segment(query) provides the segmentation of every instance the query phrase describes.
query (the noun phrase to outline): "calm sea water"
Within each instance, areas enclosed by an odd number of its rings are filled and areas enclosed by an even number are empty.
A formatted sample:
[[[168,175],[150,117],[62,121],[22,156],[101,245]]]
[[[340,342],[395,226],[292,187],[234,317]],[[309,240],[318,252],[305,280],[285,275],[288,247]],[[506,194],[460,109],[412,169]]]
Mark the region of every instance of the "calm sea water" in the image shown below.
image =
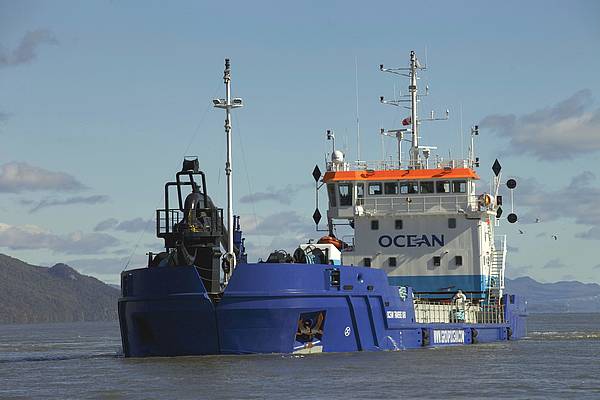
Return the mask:
[[[529,317],[529,338],[520,341],[476,346],[369,353],[326,354],[307,356],[224,356],[136,359],[126,359],[121,356],[119,331],[117,323],[88,323],[33,325],[0,325],[0,399],[52,398],[57,399],[293,399],[394,399],[405,398],[428,399],[457,398],[600,399],[600,314],[574,314],[538,315]]]

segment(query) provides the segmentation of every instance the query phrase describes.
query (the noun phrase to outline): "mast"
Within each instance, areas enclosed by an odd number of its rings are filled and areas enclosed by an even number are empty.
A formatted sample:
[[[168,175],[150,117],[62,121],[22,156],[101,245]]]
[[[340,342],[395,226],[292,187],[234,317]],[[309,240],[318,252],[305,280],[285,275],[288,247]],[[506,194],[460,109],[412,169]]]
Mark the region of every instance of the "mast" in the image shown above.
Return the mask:
[[[359,98],[358,75],[358,61],[356,56],[355,59],[355,75],[356,109],[356,118],[357,140],[357,161],[360,161],[361,156],[360,151],[360,133],[359,110]]]
[[[411,104],[411,123],[412,129],[411,138],[410,161],[410,167],[415,169],[418,168],[419,158],[418,128],[417,111],[417,74],[418,63],[415,52],[411,50],[410,57],[410,82],[409,89]]]
[[[410,52],[410,63],[408,68],[386,68],[380,63],[380,71],[403,76],[409,78],[409,95],[401,95],[399,99],[387,100],[382,96],[380,96],[380,103],[410,109],[411,116],[402,120],[402,125],[410,125],[410,129],[407,128],[387,130],[381,129],[381,134],[388,136],[395,136],[398,141],[398,160],[399,168],[401,168],[401,142],[404,137],[404,133],[411,132],[408,169],[418,169],[423,168],[420,156],[421,149],[425,160],[425,168],[428,168],[427,161],[431,151],[437,147],[429,146],[420,146],[419,141],[419,126],[422,121],[433,121],[446,120],[450,117],[447,109],[445,117],[439,118],[435,118],[433,110],[430,117],[421,119],[418,117],[417,106],[420,98],[428,95],[429,87],[426,85],[424,94],[418,94],[417,80],[418,80],[417,74],[418,70],[426,70],[427,66],[422,66],[418,60],[414,50]],[[410,106],[402,105],[410,102]]]
[[[227,150],[225,170],[227,178],[227,226],[228,232],[227,251],[225,255],[225,260],[228,267],[225,276],[225,282],[228,281],[235,267],[236,259],[234,249],[233,235],[234,229],[232,195],[232,149],[231,133],[232,129],[231,118],[231,109],[243,106],[242,99],[238,98],[231,99],[231,77],[230,60],[225,58],[224,81],[226,89],[226,95],[225,99],[214,99],[213,103],[216,108],[225,109],[226,113],[225,126],[224,124],[227,143]]]
[[[405,108],[411,110],[410,123],[403,123],[403,125],[410,125],[410,129],[406,128],[390,130],[381,130],[381,133],[390,136],[395,136],[398,141],[398,157],[399,169],[401,166],[401,141],[404,139],[403,135],[406,131],[411,133],[411,147],[409,151],[409,158],[408,169],[416,169],[420,168],[419,155],[419,145],[418,128],[419,124],[417,110],[418,95],[417,84],[417,69],[426,69],[420,65],[417,59],[415,51],[410,51],[410,63],[408,68],[384,68],[383,64],[379,65],[382,72],[387,72],[403,76],[408,77],[410,81],[409,86],[409,95],[400,95],[400,99],[389,100],[385,100],[383,96],[380,97],[380,103],[387,104]],[[410,106],[405,106],[401,103],[410,103]]]

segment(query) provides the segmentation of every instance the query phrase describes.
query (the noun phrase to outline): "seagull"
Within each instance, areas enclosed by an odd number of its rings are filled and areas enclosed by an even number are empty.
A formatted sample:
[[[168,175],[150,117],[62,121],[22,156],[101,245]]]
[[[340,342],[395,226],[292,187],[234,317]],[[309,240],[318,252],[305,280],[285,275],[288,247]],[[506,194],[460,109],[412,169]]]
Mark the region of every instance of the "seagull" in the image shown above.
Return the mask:
[[[523,233],[525,232],[520,229],[518,229],[518,230],[520,234],[525,234]]]
[[[556,240],[558,239],[557,235],[552,235],[552,237],[555,241]]]

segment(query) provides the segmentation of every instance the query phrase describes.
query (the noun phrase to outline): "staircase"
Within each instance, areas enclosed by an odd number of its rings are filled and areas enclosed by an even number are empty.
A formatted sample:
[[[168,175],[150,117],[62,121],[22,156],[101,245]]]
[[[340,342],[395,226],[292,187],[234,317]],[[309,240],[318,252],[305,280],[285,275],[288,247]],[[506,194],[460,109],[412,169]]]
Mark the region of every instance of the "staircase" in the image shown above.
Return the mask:
[[[490,304],[497,303],[501,298],[505,285],[504,275],[507,249],[506,235],[502,235],[497,237],[496,245],[491,254],[491,259],[490,274],[488,282],[488,299]]]

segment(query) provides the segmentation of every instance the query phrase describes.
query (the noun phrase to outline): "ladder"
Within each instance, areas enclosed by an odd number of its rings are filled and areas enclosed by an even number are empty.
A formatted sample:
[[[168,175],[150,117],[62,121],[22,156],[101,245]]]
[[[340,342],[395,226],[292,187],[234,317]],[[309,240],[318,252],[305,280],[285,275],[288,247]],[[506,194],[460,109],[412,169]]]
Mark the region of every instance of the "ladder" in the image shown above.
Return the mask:
[[[488,285],[488,299],[489,303],[493,303],[498,302],[502,295],[505,285],[504,275],[507,250],[507,246],[506,235],[502,235],[498,237],[499,239],[498,246],[495,246],[493,251],[491,253],[491,261]]]

